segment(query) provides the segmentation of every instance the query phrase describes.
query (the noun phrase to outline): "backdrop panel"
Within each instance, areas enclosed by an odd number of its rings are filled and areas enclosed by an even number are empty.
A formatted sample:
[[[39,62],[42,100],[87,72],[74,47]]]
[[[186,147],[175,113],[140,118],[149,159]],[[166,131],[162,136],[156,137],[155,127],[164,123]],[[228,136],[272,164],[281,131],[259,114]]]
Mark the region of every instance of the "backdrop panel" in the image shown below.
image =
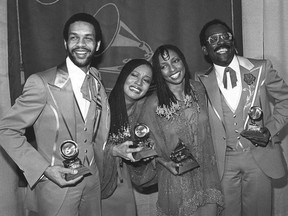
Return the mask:
[[[112,89],[119,73],[124,64],[132,58],[143,58],[150,60],[155,49],[159,46],[166,43],[173,44],[179,47],[185,55],[192,74],[196,71],[202,70],[210,66],[205,61],[200,48],[198,35],[203,25],[211,19],[218,18],[223,20],[234,29],[238,50],[242,55],[242,48],[241,1],[237,0],[109,0],[11,0],[7,1],[8,33],[8,66],[10,89],[2,89],[2,95],[10,93],[12,104],[20,94],[26,78],[30,75],[61,63],[66,56],[63,44],[62,32],[65,21],[73,14],[79,12],[86,12],[95,16],[100,22],[103,32],[103,44],[101,53],[93,63],[100,69],[104,83],[108,92]],[[33,130],[29,129],[26,133],[29,140],[33,142]],[[12,184],[1,181],[1,186],[6,187]],[[25,186],[25,180],[22,174],[20,185]],[[9,162],[12,167],[14,173],[15,163]],[[23,206],[17,204],[16,198],[14,205]],[[1,206],[0,212],[4,212]]]
[[[202,70],[208,66],[204,59],[200,48],[198,35],[203,25],[208,21],[214,18],[218,18],[224,20],[231,26],[236,29],[237,39],[241,41],[241,24],[235,25],[234,21],[241,17],[241,1],[224,0],[120,0],[45,0],[19,0],[21,38],[24,70],[26,78],[31,74],[48,68],[60,63],[64,60],[65,54],[63,43],[62,31],[65,21],[73,14],[79,12],[86,12],[95,16],[100,22],[103,32],[104,43],[102,47],[102,52],[97,61],[101,60],[97,66],[101,71],[104,83],[109,92],[114,85],[115,81],[122,66],[132,58],[144,58],[150,60],[154,50],[159,46],[166,43],[173,44],[180,47],[186,56],[191,72]]]

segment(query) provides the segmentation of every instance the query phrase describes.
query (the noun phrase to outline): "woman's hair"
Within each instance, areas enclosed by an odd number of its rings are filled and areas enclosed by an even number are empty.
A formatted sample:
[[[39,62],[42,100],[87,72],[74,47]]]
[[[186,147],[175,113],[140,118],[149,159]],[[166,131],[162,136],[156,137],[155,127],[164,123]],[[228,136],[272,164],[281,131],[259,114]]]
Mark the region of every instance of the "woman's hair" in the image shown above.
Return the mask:
[[[152,69],[152,65],[147,60],[143,59],[133,59],[131,60],[125,64],[121,71],[113,88],[109,96],[109,101],[111,113],[111,117],[110,134],[117,134],[120,132],[129,125],[127,112],[124,93],[124,85],[126,81],[127,78],[134,69],[141,65],[146,65]]]
[[[185,57],[178,47],[177,47],[173,45],[167,44],[161,46],[157,48],[152,58],[152,62],[154,69],[154,81],[156,85],[157,90],[157,94],[159,102],[159,106],[161,106],[165,105],[169,107],[170,107],[171,103],[176,103],[177,101],[176,97],[175,96],[168,86],[162,75],[160,62],[159,61],[159,57],[161,54],[163,50],[171,50],[178,54],[179,57],[182,61],[184,65],[185,69],[185,74],[184,76],[185,80],[184,91],[185,95],[191,95],[190,77],[190,73]]]

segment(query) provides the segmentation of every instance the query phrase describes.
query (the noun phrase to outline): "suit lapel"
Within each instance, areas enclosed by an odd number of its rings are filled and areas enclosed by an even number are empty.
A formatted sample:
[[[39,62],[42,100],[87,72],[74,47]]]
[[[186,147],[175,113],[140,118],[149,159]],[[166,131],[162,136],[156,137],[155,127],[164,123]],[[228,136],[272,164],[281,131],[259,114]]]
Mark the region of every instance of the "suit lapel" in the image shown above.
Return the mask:
[[[246,91],[246,99],[245,104],[243,109],[243,113],[245,121],[244,124],[244,129],[245,127],[246,129],[249,118],[248,113],[251,107],[254,106],[260,106],[258,98],[259,98],[260,92],[261,81],[262,73],[262,66],[258,67],[255,67],[249,60],[242,57],[238,57],[240,67],[243,91]],[[256,79],[252,82],[249,81],[249,78],[247,79],[248,74],[249,75],[253,75],[249,77],[256,77],[254,78]],[[246,75],[246,80],[245,78]]]
[[[244,100],[243,113],[243,119],[245,123],[244,125],[247,123],[245,122],[249,120],[247,118],[248,116],[248,112],[251,106],[251,103],[248,102],[250,97],[251,97],[251,90],[250,90],[248,85],[247,84],[244,80],[244,74],[250,73],[249,72],[249,70],[240,66],[241,79],[242,85],[242,95],[244,96],[240,98],[243,100]]]
[[[219,102],[221,99],[220,89],[219,89],[216,76],[214,69],[212,69],[212,71],[208,74],[210,75],[205,75],[201,77],[200,78],[206,89],[208,97],[208,100],[214,112],[219,120],[223,123],[223,115],[222,106],[221,102],[219,104]]]
[[[99,123],[101,119],[101,116],[105,118],[106,120],[107,116],[107,110],[104,109],[107,108],[109,109],[109,107],[107,103],[107,99],[104,86],[103,86],[101,82],[97,79],[99,87],[98,90],[99,90],[98,94],[99,93],[101,97],[101,107],[97,106],[96,110],[96,114],[97,114],[95,123],[94,128],[94,132],[96,135],[96,130],[99,129]]]
[[[75,108],[74,97],[71,80],[70,81],[69,77],[66,65],[64,66],[57,67],[55,79],[52,82],[48,83],[51,91],[55,100],[54,102],[56,107],[60,113],[59,118],[62,118],[67,129],[71,137],[71,139],[75,140],[76,128],[76,121],[74,117],[75,115]]]

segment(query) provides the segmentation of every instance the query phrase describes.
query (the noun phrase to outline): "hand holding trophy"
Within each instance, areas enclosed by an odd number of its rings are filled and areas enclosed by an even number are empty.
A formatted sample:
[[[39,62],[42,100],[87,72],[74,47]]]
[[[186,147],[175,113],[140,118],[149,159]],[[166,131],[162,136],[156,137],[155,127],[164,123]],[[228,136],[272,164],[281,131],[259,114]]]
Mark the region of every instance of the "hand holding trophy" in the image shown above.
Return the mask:
[[[149,140],[150,130],[148,126],[144,124],[140,123],[135,126],[134,131],[135,136],[134,147],[143,147],[143,149],[139,152],[135,152],[134,151],[133,156],[135,160],[139,160],[150,157],[153,157],[157,155],[156,151],[154,149],[154,145]]]
[[[80,176],[85,176],[92,173],[90,171],[87,167],[83,166],[81,161],[78,157],[79,151],[78,144],[72,140],[66,140],[61,144],[60,149],[61,156],[65,159],[63,162],[65,168],[77,169],[79,173],[75,174],[65,174],[65,179],[68,181],[76,178]]]
[[[176,168],[178,175],[181,175],[185,173],[198,167],[199,167],[199,165],[198,163],[187,147],[185,145],[181,139],[179,139],[178,143],[174,150],[173,151],[170,156],[170,158],[173,162],[181,164],[180,166]]]
[[[261,120],[263,116],[263,112],[261,108],[257,106],[252,106],[249,111],[248,114],[251,121],[248,125],[248,128],[240,133],[241,135],[242,136],[249,140],[256,146],[266,147],[269,142],[271,136],[269,131],[266,127],[262,127],[256,124],[256,121],[260,121]]]

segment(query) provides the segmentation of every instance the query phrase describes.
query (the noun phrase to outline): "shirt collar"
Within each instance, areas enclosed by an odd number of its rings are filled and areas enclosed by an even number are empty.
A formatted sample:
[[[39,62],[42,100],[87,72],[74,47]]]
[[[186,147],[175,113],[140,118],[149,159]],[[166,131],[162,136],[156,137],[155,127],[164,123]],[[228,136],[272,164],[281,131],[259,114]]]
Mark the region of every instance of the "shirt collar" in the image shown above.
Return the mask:
[[[86,74],[84,71],[83,71],[77,66],[73,63],[69,57],[66,58],[66,63],[68,71],[69,76],[71,80],[73,88],[74,87],[78,86],[82,87],[81,86],[85,78]]]
[[[236,73],[237,75],[240,72],[239,63],[237,58],[235,54],[232,60],[229,65],[225,67],[218,65],[214,64],[216,75],[218,79],[219,77],[221,81],[223,78],[224,71],[226,67],[229,67],[233,69]]]

